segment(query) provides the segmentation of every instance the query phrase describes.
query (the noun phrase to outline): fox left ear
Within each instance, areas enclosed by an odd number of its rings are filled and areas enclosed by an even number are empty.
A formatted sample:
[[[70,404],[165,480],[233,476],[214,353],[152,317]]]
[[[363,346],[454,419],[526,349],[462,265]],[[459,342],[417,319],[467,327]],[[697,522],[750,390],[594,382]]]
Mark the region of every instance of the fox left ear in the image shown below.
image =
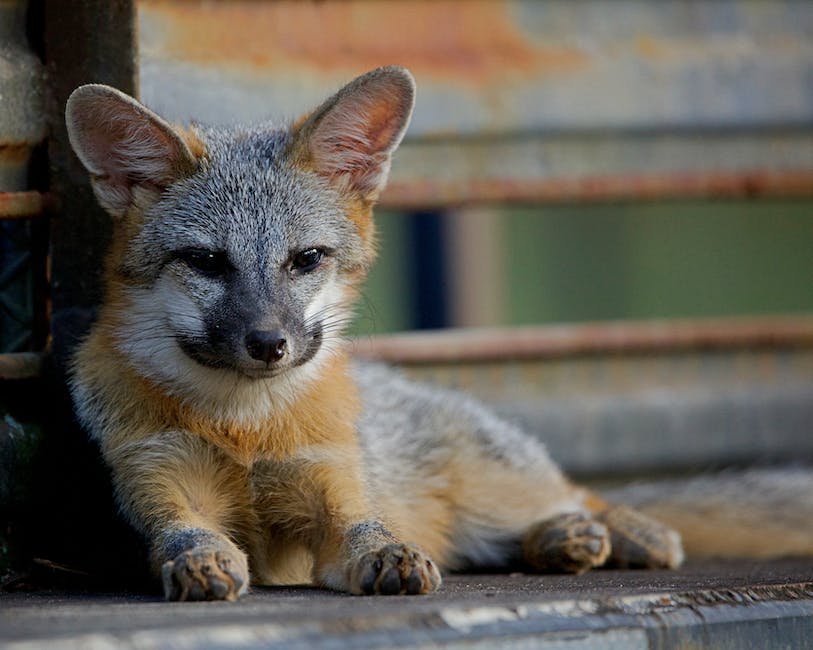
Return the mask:
[[[402,67],[390,66],[376,69],[354,80],[325,102],[295,129],[293,154],[302,164],[323,176],[343,183],[366,200],[374,201],[386,183],[392,154],[402,139],[408,125],[414,103],[415,83],[411,74]]]
[[[89,173],[94,191],[101,205],[114,217],[123,217],[140,195],[145,196],[159,192],[174,182],[193,172],[199,161],[182,136],[160,117],[126,94],[105,85],[89,84],[77,88],[69,97],[66,108],[66,122],[69,138],[74,151]]]

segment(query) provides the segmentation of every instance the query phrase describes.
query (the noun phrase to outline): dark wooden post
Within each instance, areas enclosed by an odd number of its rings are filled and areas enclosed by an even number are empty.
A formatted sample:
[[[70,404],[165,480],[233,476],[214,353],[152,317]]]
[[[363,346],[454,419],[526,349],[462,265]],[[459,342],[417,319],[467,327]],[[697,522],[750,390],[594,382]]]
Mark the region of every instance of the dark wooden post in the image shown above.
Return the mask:
[[[59,203],[51,223],[51,282],[53,353],[59,367],[92,318],[93,308],[100,300],[100,276],[101,262],[110,231],[109,217],[97,206],[86,172],[70,148],[64,121],[64,109],[67,98],[77,86],[87,83],[105,83],[133,95],[137,94],[137,53],[135,4],[133,0],[44,0],[44,48],[53,100],[49,113],[51,136],[49,151],[52,190]]]
[[[137,73],[135,9],[133,0],[42,0],[31,5],[39,21],[50,92],[48,162],[50,170],[50,250],[51,352],[34,387],[17,381],[22,401],[30,403],[31,419],[42,432],[36,450],[25,457],[14,449],[14,488],[23,496],[9,507],[14,550],[12,565],[23,571],[24,580],[36,585],[68,584],[97,585],[108,580],[129,582],[128,571],[135,580],[147,575],[141,546],[129,528],[117,516],[107,469],[102,465],[97,448],[75,424],[65,378],[66,361],[79,337],[86,331],[101,296],[100,269],[110,230],[109,218],[96,204],[87,174],[69,146],[64,120],[64,107],[69,94],[82,83],[106,83],[131,94],[137,94]]]

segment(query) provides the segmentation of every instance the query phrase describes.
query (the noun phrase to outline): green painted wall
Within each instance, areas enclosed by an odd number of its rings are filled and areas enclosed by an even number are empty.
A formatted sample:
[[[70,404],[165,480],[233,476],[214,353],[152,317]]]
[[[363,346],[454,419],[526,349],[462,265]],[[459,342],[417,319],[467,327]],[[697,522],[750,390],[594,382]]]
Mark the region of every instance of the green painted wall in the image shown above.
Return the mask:
[[[595,320],[694,317],[747,314],[813,312],[813,202],[769,201],[671,202],[628,204],[549,206],[504,209],[502,280],[505,324],[525,324]],[[368,304],[360,306],[364,318],[355,329],[361,333],[393,331],[409,327],[406,298],[410,289],[406,271],[410,262],[405,249],[405,216],[394,214],[380,214],[381,255],[365,290]]]
[[[567,206],[508,211],[505,220],[506,261],[504,268],[507,324],[612,319],[635,319],[813,311],[813,203],[764,201],[760,202],[669,203],[598,206]]]
[[[410,277],[408,271],[410,262],[408,249],[407,216],[398,213],[380,211],[376,212],[376,222],[378,245],[378,257],[365,285],[362,298],[357,307],[357,317],[351,334],[362,336],[383,332],[400,331],[408,329],[412,321],[409,313],[409,295],[412,290]]]

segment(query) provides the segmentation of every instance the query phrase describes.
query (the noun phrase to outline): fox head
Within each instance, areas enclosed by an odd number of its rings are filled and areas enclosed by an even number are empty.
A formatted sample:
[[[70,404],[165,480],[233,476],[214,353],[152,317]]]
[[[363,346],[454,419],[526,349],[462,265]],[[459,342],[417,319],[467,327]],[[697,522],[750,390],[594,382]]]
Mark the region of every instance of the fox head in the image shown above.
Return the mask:
[[[182,392],[184,381],[222,381],[225,372],[242,382],[263,382],[317,363],[340,338],[359,285],[374,255],[372,207],[387,179],[392,154],[406,131],[414,101],[414,80],[404,68],[382,67],[356,79],[296,123],[282,128],[270,125],[217,129],[198,126],[174,127],[130,97],[108,86],[88,85],[76,89],[67,102],[66,119],[71,144],[90,175],[97,199],[114,220],[113,239],[106,267],[107,291],[101,319],[121,352],[144,376]]]

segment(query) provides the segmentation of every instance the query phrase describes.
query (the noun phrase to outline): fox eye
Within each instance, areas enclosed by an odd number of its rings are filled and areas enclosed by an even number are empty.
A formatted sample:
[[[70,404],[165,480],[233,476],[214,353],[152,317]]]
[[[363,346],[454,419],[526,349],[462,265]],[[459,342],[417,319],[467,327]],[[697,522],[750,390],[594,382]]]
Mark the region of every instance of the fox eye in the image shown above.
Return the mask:
[[[312,248],[300,252],[295,255],[292,260],[292,269],[302,272],[308,272],[316,268],[322,260],[324,254],[323,250],[316,248]]]
[[[202,275],[214,278],[223,276],[233,269],[225,252],[217,251],[213,251],[201,249],[186,249],[176,253],[177,257],[191,268]]]

